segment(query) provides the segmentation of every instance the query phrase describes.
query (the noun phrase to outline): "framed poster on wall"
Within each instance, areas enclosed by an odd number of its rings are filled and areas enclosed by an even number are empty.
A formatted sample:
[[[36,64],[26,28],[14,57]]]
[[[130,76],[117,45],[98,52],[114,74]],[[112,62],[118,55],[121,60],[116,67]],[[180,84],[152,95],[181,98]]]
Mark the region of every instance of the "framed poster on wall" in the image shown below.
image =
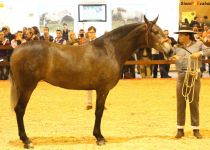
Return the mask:
[[[78,7],[78,21],[81,22],[92,22],[90,21],[99,22],[106,22],[107,18],[107,11],[106,4],[79,4]]]

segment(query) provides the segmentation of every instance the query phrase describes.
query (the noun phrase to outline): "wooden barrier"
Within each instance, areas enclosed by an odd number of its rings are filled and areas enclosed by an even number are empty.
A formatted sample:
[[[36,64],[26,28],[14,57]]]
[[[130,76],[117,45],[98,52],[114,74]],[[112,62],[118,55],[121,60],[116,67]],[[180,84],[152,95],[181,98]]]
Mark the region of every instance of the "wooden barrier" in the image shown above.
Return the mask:
[[[143,65],[150,64],[148,65],[157,64],[175,64],[175,61],[167,60],[139,60],[137,61],[126,61],[125,65],[135,65],[135,64],[139,65]],[[0,51],[3,50],[13,50],[13,48],[9,45],[0,45]],[[1,61],[0,64],[0,66],[9,66],[10,63],[5,61]],[[205,63],[210,63],[210,59],[206,60],[201,61]]]

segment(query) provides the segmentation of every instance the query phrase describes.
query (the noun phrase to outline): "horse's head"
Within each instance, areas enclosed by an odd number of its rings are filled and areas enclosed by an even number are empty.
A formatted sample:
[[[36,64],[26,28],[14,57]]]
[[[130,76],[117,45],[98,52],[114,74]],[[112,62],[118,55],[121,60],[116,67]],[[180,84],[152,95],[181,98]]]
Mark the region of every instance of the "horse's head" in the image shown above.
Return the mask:
[[[154,48],[159,51],[163,53],[165,57],[169,57],[170,56],[172,47],[170,43],[166,38],[162,30],[159,26],[156,25],[156,23],[158,19],[158,17],[152,21],[148,21],[148,20],[144,15],[144,19],[146,27],[146,42],[148,47],[153,48]]]

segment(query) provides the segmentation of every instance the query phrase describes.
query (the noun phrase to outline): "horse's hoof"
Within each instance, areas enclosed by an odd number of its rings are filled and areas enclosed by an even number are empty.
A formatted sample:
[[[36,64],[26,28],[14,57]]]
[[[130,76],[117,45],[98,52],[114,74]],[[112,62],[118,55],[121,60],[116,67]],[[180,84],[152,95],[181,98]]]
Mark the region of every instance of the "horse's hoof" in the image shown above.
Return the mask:
[[[26,143],[28,144],[24,144],[24,148],[29,149],[33,149],[34,147],[32,143]]]
[[[96,143],[98,146],[99,146],[105,145],[106,140],[104,139],[99,139],[101,140],[97,140]]]

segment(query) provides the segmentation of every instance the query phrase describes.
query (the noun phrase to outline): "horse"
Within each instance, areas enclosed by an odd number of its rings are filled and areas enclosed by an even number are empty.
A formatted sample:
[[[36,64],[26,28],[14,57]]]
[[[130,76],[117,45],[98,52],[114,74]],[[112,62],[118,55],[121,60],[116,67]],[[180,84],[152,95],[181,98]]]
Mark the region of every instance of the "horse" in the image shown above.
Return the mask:
[[[162,52],[167,56],[171,49],[171,44],[163,41],[165,37],[160,27],[156,24],[158,17],[152,21],[150,21],[144,16],[145,23],[136,23],[123,26],[115,29],[92,41],[82,45],[77,46],[61,45],[44,41],[32,41],[21,45],[16,48],[12,54],[10,63],[11,71],[10,69],[11,91],[11,103],[16,115],[19,137],[22,141],[25,148],[33,148],[33,144],[26,134],[23,117],[28,103],[32,93],[40,80],[45,81],[53,85],[68,89],[83,90],[96,90],[96,98],[95,121],[93,131],[93,135],[95,136],[97,145],[104,145],[106,141],[101,132],[101,121],[107,96],[109,92],[119,81],[123,65],[125,62],[133,53],[138,48],[153,47]]]

